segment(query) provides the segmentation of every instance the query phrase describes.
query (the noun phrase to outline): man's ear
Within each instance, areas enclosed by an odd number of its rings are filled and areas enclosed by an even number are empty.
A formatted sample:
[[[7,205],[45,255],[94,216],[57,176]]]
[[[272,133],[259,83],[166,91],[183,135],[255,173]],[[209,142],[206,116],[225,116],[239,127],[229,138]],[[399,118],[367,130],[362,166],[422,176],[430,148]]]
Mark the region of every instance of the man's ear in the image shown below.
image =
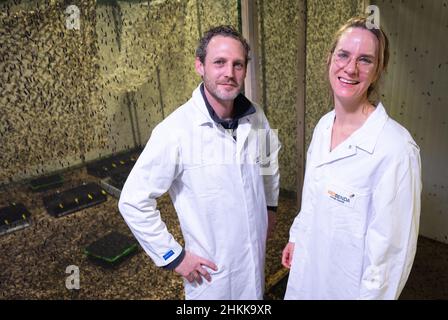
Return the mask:
[[[195,68],[197,73],[202,77],[203,77],[204,73],[204,67],[202,63],[198,57],[196,57],[195,60]]]

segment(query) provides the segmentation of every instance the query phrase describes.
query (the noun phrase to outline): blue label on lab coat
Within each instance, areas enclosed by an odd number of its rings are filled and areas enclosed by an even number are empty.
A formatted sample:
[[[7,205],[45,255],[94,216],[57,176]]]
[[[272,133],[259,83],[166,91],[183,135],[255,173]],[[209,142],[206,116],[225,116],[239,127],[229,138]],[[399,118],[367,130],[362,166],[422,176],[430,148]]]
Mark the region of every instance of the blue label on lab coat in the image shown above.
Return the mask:
[[[163,257],[165,261],[166,260],[172,256],[173,254],[174,256],[174,254],[173,250],[168,251]]]

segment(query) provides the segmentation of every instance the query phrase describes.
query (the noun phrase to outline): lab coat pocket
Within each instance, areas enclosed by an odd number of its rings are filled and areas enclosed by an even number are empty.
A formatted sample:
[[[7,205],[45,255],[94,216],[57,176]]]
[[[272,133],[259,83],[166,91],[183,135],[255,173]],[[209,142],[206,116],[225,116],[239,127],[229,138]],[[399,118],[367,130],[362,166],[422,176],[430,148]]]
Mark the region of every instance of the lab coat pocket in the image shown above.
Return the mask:
[[[186,187],[191,189],[190,190],[198,196],[204,197],[216,196],[222,193],[222,185],[219,181],[220,177],[220,165],[205,163],[207,164],[193,165],[184,165],[183,181]]]
[[[338,184],[329,184],[325,194],[328,210],[331,217],[332,225],[334,231],[345,231],[356,236],[363,236],[365,233],[368,210],[370,204],[371,194],[370,192]]]
[[[227,281],[228,277],[228,272],[223,270],[222,266],[218,266],[218,271],[213,271],[212,269],[205,267],[209,273],[211,277],[211,282],[208,282],[204,277],[201,284],[196,283],[198,282],[191,283],[184,279],[185,294],[186,300],[197,300],[224,299],[229,295],[230,289],[223,286]]]
[[[328,281],[328,285],[326,289],[339,299],[356,299],[359,295],[359,284],[361,279],[363,262],[364,242],[363,237],[359,237],[348,232],[340,230],[335,230],[330,246],[328,264],[331,269],[331,281]]]
[[[185,298],[187,300],[204,300],[207,298],[201,296],[206,289],[210,287],[210,283],[206,280],[203,277],[203,281],[202,284],[198,284],[197,282],[191,283],[185,279],[184,278]]]

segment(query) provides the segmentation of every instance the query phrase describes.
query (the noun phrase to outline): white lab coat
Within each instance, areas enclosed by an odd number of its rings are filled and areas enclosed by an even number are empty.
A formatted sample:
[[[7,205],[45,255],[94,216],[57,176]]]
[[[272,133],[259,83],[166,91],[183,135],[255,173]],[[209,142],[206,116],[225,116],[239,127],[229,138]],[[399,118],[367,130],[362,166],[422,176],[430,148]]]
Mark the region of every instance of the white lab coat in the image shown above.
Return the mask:
[[[267,226],[267,206],[277,206],[279,189],[279,177],[277,157],[279,145],[274,149],[277,136],[270,128],[266,118],[261,109],[256,106],[256,113],[240,118],[236,142],[230,134],[211,119],[200,91],[199,86],[193,93],[192,98],[155,127],[147,144],[131,172],[123,188],[119,202],[120,211],[138,241],[157,266],[167,265],[179,255],[182,249],[167,229],[156,206],[156,199],[168,191],[175,207],[185,241],[185,249],[214,262],[218,268],[217,272],[207,268],[211,275],[211,283],[205,281],[200,285],[193,285],[184,279],[186,299],[262,299],[264,288],[264,269]],[[270,136],[272,148],[268,158],[262,156],[258,143]],[[266,161],[270,161],[269,174],[261,176],[261,165],[266,166]]]
[[[383,106],[380,102],[376,109],[361,127],[346,140],[330,152],[331,135],[335,114],[334,110],[323,117],[316,126],[307,156],[307,165],[302,200],[302,209],[294,221],[290,231],[290,241],[295,243],[294,252],[285,299],[397,299],[407,281],[415,255],[419,224],[421,187],[421,167],[419,149],[407,130],[388,116]]]

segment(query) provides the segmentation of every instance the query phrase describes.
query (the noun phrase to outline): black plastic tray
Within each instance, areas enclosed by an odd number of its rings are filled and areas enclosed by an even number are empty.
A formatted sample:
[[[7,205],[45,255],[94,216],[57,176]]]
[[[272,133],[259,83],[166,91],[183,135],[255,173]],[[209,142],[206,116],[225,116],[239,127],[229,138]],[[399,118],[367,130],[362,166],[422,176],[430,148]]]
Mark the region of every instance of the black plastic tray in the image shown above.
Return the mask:
[[[109,264],[117,264],[121,262],[124,258],[128,256],[132,253],[138,248],[138,244],[134,238],[124,235],[115,231],[112,231],[103,237],[97,240],[85,248],[84,252],[88,257],[101,260],[102,261]]]
[[[37,178],[33,180],[31,180],[29,184],[32,191],[44,191],[59,187],[63,185],[63,179],[61,175],[57,174],[53,175],[47,176]]]
[[[9,206],[0,208],[0,235],[12,232],[21,229],[25,228],[31,224],[31,214],[22,203],[13,203]]]
[[[60,217],[101,203],[107,200],[107,194],[100,186],[95,183],[82,184],[83,185],[47,196],[43,198],[43,201],[48,213],[55,217]]]
[[[118,173],[125,172],[130,172],[136,161],[142,149],[136,149],[123,154],[108,157],[94,162],[86,165],[87,173],[94,176],[102,179]]]
[[[129,170],[124,170],[121,172],[116,173],[111,175],[111,176],[101,180],[100,184],[108,193],[117,198],[119,198],[125,182],[130,172],[130,167]]]

